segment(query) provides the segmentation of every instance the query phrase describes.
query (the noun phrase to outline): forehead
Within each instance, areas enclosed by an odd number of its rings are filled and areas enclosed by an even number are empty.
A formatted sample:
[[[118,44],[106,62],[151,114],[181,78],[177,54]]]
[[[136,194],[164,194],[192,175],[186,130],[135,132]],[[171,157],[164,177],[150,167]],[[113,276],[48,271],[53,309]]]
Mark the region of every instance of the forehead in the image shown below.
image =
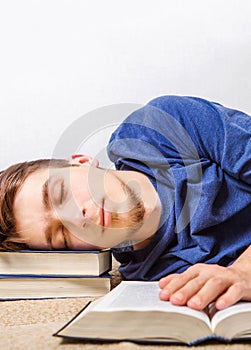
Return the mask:
[[[29,175],[25,180],[21,187],[18,191],[15,197],[14,204],[15,207],[22,203],[22,204],[28,200],[38,199],[38,198],[42,199],[42,191],[44,183],[48,180],[54,179],[53,178],[58,175],[71,175],[71,167],[54,168],[44,168],[37,170]]]
[[[42,233],[44,229],[45,221],[44,210],[42,196],[42,190],[44,182],[48,179],[49,174],[49,170],[46,168],[37,171],[29,175],[25,180],[23,184],[17,193],[14,200],[13,206],[13,210],[16,222],[16,228],[18,233],[19,231],[19,236],[23,239],[29,244],[34,238],[34,232],[37,232],[36,237],[41,241],[40,233]]]
[[[40,198],[41,200],[42,192],[42,187],[45,181],[48,179],[49,175],[49,171],[46,167],[45,169],[38,170],[28,176],[25,180],[21,187],[18,191],[15,197],[14,204],[14,209],[17,209],[19,206],[29,202],[30,200]]]
[[[44,213],[45,211],[43,201],[43,187],[46,181],[49,179],[49,181],[54,178],[58,175],[63,176],[70,180],[71,184],[77,180],[75,174],[78,167],[64,167],[62,168],[43,168],[36,171],[28,176],[25,180],[21,187],[16,194],[14,200],[13,207],[14,215],[16,220],[17,226],[20,230],[27,229],[27,225],[29,227],[34,224],[35,219],[41,221],[44,217]]]
[[[34,212],[39,209],[39,213],[43,208],[43,187],[46,181],[54,178],[58,175],[70,175],[71,171],[69,166],[64,168],[43,168],[36,171],[30,174],[25,180],[21,187],[18,191],[15,196],[13,208],[14,208],[14,214],[17,220],[19,215],[23,218],[25,213],[29,214],[31,210]]]

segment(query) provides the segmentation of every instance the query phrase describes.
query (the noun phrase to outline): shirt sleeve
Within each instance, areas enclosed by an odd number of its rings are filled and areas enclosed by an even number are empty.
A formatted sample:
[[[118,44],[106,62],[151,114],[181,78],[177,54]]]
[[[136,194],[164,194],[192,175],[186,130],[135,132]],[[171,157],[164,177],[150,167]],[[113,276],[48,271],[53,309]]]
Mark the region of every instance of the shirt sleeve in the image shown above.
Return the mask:
[[[184,128],[191,138],[196,148],[200,158],[205,158],[218,165],[225,172],[231,176],[251,186],[251,117],[243,112],[225,107],[217,103],[210,102],[203,99],[193,97],[163,96],[150,101],[148,105],[157,108],[170,115]]]

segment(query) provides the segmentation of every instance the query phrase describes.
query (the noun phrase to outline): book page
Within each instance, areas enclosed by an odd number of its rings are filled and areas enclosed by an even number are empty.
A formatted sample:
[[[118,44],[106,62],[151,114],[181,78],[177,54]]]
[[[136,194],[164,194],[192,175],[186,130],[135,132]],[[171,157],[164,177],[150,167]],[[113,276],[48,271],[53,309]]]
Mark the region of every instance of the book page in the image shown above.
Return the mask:
[[[153,282],[123,281],[120,285],[113,290],[100,301],[95,307],[92,311],[100,311],[109,312],[122,310],[145,311],[162,311],[179,313],[190,316],[198,318],[205,321],[211,328],[209,318],[205,312],[194,310],[190,308],[183,306],[177,306],[173,305],[169,302],[165,301],[161,301],[159,298],[159,290],[158,282]]]
[[[230,316],[242,312],[251,312],[251,302],[240,302],[232,306],[222,310],[216,311],[212,318],[211,322],[212,324],[212,330],[214,331],[218,323]]]

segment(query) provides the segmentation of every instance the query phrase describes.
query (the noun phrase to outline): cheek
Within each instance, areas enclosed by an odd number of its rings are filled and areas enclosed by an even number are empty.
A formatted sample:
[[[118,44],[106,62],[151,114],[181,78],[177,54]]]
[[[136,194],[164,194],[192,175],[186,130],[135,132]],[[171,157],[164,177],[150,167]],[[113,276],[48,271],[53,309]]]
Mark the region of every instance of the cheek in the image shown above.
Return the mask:
[[[84,208],[88,211],[92,212],[94,215],[96,211],[100,207],[102,199],[102,193],[97,191],[93,191],[96,189],[92,189],[92,192],[89,187],[75,186],[71,188],[70,197],[71,201],[73,201],[77,206],[79,208],[82,210]]]
[[[80,239],[73,235],[71,235],[70,240],[70,248],[73,250],[94,250],[101,249],[103,248],[96,245],[86,242],[85,241]]]
[[[81,207],[82,206],[85,199],[85,195],[86,194],[82,193],[82,189],[80,189],[72,188],[70,195],[70,199],[72,203],[75,203],[80,209]]]
[[[88,182],[88,178],[87,178],[86,174],[78,173],[76,174],[72,174],[70,183],[69,185],[70,195],[76,202],[79,205],[83,204],[83,201],[85,201],[89,199],[90,198]]]
[[[75,228],[71,229],[68,226],[69,243],[69,247],[74,250],[78,249],[82,250],[87,249],[95,249],[99,248],[100,249],[107,248],[106,235],[103,234],[103,227],[88,220],[86,225],[85,225],[84,229],[78,229],[80,228],[74,229]]]

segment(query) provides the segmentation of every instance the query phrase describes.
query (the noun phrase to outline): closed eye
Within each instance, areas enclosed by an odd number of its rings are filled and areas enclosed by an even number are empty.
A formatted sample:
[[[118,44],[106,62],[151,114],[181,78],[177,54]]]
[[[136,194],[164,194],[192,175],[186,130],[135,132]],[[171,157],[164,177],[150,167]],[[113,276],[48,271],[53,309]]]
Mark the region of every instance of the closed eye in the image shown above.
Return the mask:
[[[64,181],[62,181],[61,184],[60,199],[59,204],[60,202],[60,206],[62,204],[65,196],[65,190]]]

